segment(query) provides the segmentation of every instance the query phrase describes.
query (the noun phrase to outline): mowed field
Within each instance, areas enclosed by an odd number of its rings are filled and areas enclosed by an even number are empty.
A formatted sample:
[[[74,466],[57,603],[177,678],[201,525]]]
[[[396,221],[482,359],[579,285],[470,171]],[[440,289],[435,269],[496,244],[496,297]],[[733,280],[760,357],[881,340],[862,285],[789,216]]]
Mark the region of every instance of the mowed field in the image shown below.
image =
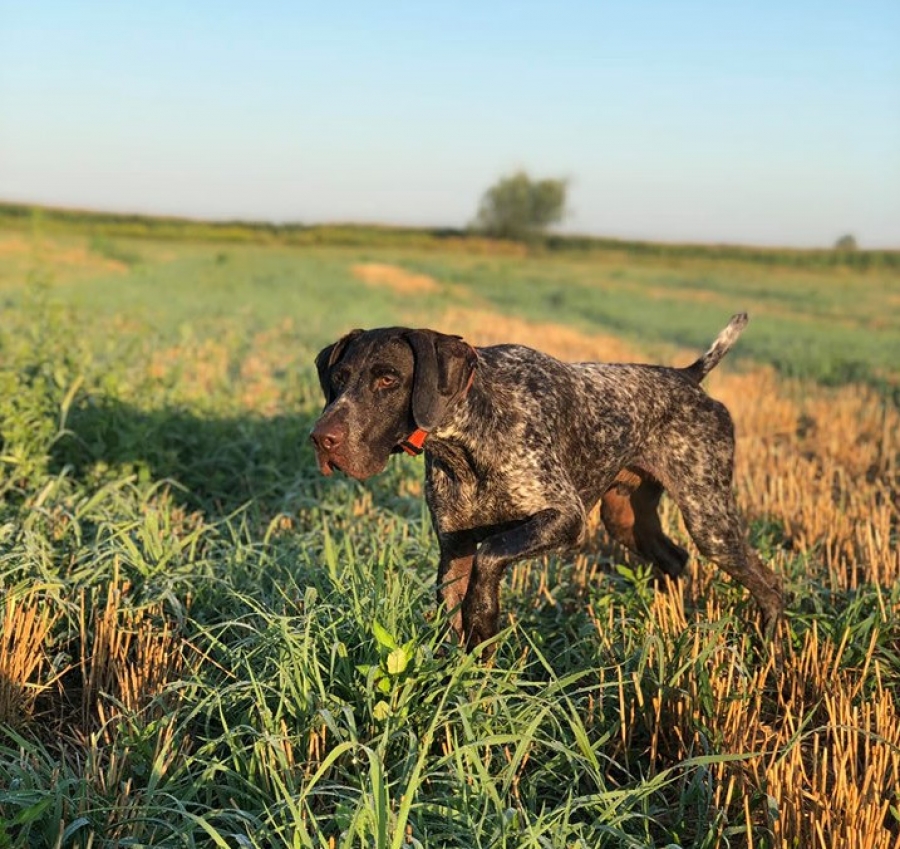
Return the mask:
[[[0,229],[0,847],[658,847],[900,847],[900,277],[895,269],[815,269],[726,259],[638,257],[625,252],[527,253],[514,246],[472,242],[443,249],[298,247],[117,239],[36,227]],[[785,580],[789,612],[772,646],[761,641],[748,594],[695,554],[673,504],[663,502],[663,524],[692,554],[687,580],[658,591],[647,569],[597,534],[583,552],[518,564],[504,582],[504,632],[488,666],[446,641],[434,599],[437,548],[422,497],[422,461],[402,456],[367,483],[319,476],[307,435],[322,405],[312,360],[320,348],[351,328],[408,323],[462,334],[474,344],[520,341],[565,358],[690,363],[738,309],[751,313],[750,326],[706,388],[731,408],[739,438],[735,486],[755,546]]]

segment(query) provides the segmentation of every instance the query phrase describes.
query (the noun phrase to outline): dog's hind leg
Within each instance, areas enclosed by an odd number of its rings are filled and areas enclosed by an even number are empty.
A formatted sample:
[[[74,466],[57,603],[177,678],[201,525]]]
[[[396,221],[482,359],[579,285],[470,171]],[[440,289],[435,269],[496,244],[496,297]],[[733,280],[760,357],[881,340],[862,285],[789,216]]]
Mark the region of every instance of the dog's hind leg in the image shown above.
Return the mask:
[[[724,440],[691,443],[682,451],[678,462],[671,462],[667,472],[672,483],[669,490],[681,511],[689,533],[702,555],[713,561],[729,575],[749,590],[761,611],[763,630],[769,635],[783,612],[783,598],[781,580],[762,560],[746,539],[746,529],[740,515],[732,489],[733,461],[733,442]]]
[[[613,486],[603,495],[601,505],[601,518],[611,537],[654,565],[670,578],[677,578],[682,574],[688,559],[687,552],[671,540],[662,529],[658,513],[659,502],[663,492],[662,485],[637,469],[620,471]]]

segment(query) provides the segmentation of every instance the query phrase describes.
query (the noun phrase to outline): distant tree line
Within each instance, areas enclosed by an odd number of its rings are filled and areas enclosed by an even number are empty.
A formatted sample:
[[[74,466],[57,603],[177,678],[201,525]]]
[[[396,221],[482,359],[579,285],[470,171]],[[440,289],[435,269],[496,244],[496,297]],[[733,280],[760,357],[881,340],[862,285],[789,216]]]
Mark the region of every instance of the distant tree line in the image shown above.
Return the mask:
[[[123,215],[0,202],[0,228],[41,230],[84,234],[90,237],[123,238],[144,238],[179,241],[204,241],[228,243],[278,244],[297,247],[321,245],[437,249],[457,248],[465,250],[473,248],[483,236],[476,229],[438,228],[413,228],[367,225],[308,225],[300,223],[277,224],[248,221],[214,221],[142,215]],[[900,250],[780,249],[730,245],[676,244],[545,233],[538,238],[528,237],[531,244],[537,243],[541,250],[568,253],[616,252],[637,257],[726,259],[766,265],[819,268],[848,267],[860,270],[875,269],[900,269]],[[490,245],[479,245],[479,249],[491,250]]]

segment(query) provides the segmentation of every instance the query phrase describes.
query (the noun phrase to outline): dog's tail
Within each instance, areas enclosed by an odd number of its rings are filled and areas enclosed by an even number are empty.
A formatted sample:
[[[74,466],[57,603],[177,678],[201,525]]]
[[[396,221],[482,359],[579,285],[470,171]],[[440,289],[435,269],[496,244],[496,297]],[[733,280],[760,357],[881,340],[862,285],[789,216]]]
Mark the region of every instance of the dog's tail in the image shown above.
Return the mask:
[[[689,366],[680,370],[692,380],[697,383],[701,382],[707,375],[722,359],[732,347],[748,323],[748,315],[742,312],[733,316],[728,324],[718,335],[707,352]]]

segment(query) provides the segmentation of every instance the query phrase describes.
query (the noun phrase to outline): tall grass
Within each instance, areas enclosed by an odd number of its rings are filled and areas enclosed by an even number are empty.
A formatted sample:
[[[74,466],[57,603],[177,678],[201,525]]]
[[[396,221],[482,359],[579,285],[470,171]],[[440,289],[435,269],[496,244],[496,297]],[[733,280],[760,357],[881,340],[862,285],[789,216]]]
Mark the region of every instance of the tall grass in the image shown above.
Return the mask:
[[[497,847],[900,847],[900,656],[900,561],[898,553],[898,412],[874,391],[854,384],[830,390],[783,381],[768,370],[714,374],[710,391],[732,407],[740,436],[736,486],[756,546],[784,577],[791,595],[788,616],[773,648],[757,638],[751,600],[712,566],[693,562],[687,582],[657,591],[648,571],[598,536],[583,553],[515,566],[504,588],[505,625],[491,666],[450,644],[434,602],[436,548],[421,495],[421,465],[404,456],[367,484],[319,477],[305,435],[321,403],[311,360],[319,346],[351,324],[447,318],[476,343],[502,331],[574,358],[605,355],[597,335],[472,310],[458,291],[444,289],[424,300],[365,285],[350,270],[367,256],[325,251],[310,257],[272,250],[188,246],[177,252],[147,242],[139,263],[85,277],[48,249],[9,296],[0,348],[0,846]],[[663,519],[671,534],[686,539],[676,510],[666,502]]]

